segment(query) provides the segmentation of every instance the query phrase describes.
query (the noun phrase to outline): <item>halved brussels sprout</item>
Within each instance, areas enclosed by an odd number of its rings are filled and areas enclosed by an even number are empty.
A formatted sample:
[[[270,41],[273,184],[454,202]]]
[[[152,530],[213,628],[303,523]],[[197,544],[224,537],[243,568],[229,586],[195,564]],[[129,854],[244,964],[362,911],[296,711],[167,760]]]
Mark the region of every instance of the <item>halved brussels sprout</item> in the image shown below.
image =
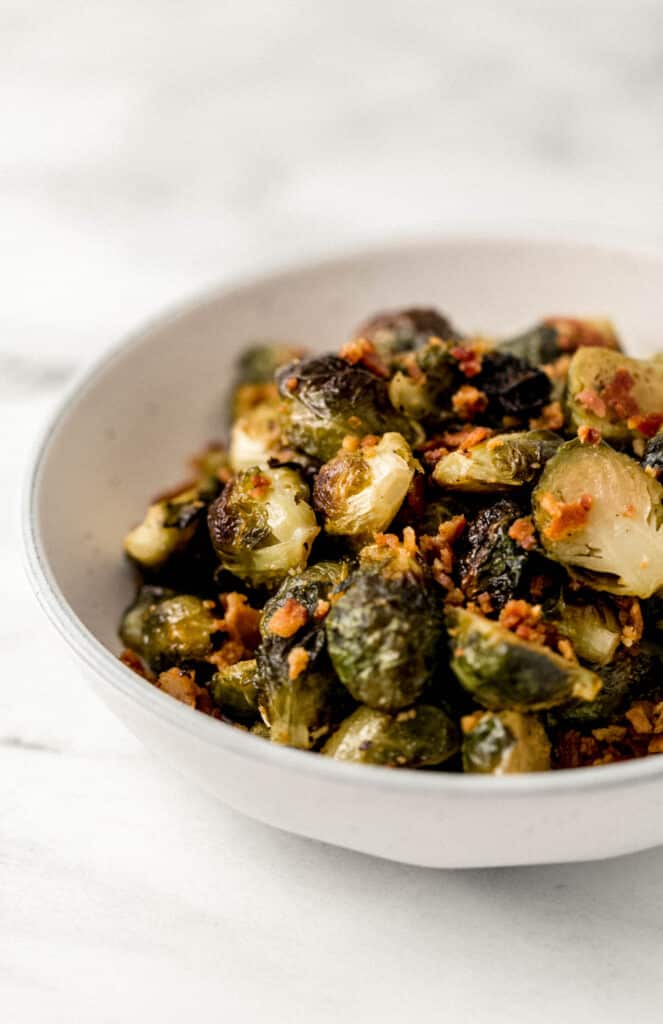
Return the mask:
[[[343,564],[321,562],[299,574],[285,579],[277,593],[266,603],[261,620],[262,643],[256,654],[258,673],[259,705],[264,719],[270,726],[272,740],[308,750],[328,731],[344,707],[343,691],[334,674],[325,650],[324,621],[330,606],[329,599],[333,590],[347,576],[347,568]]]
[[[567,401],[572,424],[575,428],[585,425],[598,429],[605,439],[621,442],[643,435],[638,427],[651,416],[663,416],[663,363],[659,360],[638,360],[614,351],[596,348],[581,348],[574,354],[569,368]]]
[[[341,760],[395,767],[408,767],[413,768],[440,764],[455,754],[459,748],[458,727],[445,711],[431,705],[419,705],[392,715],[364,706],[360,707],[347,718],[325,744],[323,754]]]
[[[536,523],[545,552],[595,589],[647,598],[663,586],[663,487],[628,456],[617,452],[603,442],[595,445],[573,440],[565,444],[548,464],[533,495],[533,506]]]
[[[226,716],[241,722],[253,722],[259,715],[259,693],[257,683],[257,667],[255,659],[238,662],[223,669],[214,675],[209,684],[209,689],[214,702]]]
[[[381,435],[389,431],[401,433],[409,444],[421,439],[422,433],[418,426],[395,410],[390,402],[386,382],[359,365],[353,365],[336,356],[323,356],[285,366],[278,374],[279,390],[285,400],[283,416],[283,432],[286,442],[312,456],[327,462],[336,454],[347,436]]]
[[[462,720],[463,736],[462,748],[463,770],[468,773],[502,774],[546,771],[551,769],[551,745],[544,727],[536,715],[507,710],[498,712],[479,712]]]
[[[517,521],[523,519],[523,512],[519,505],[506,497],[479,511],[470,522],[463,536],[459,551],[458,565],[460,585],[466,597],[473,600],[483,593],[489,594],[494,610],[500,610],[506,602],[515,596],[531,559],[531,551],[512,538],[509,532]]]
[[[334,667],[341,680],[355,699],[375,709],[392,712],[412,704],[420,695],[434,673],[442,629],[442,621],[438,603],[423,579],[398,574],[395,561],[386,571],[365,570],[355,573],[344,586],[341,596],[336,598],[326,622],[328,649]]]
[[[314,540],[320,531],[314,513],[308,502],[309,489],[296,471],[290,468],[260,469],[256,467],[240,473],[228,483],[219,497],[210,507],[208,521],[212,544],[223,567],[238,577],[255,585],[275,586],[290,572],[305,567]]]
[[[447,318],[434,309],[428,308],[412,308],[378,314],[360,326],[355,333],[356,338],[365,338],[372,342],[379,356],[386,360],[399,353],[412,351],[424,345],[431,336],[444,340],[460,338],[458,334]]]
[[[621,627],[617,612],[610,600],[597,594],[575,596],[569,591],[563,591],[559,596],[554,607],[548,610],[548,615],[555,623],[560,633],[569,640],[578,658],[595,666],[607,665],[613,658],[621,642]]]
[[[124,543],[125,550],[131,559],[146,570],[160,570],[172,556],[184,550],[192,539],[205,515],[206,503],[200,499],[196,488],[191,488],[174,497],[150,505],[143,521],[127,534]]]
[[[343,450],[321,468],[317,474],[313,494],[314,507],[325,515],[325,529],[328,533],[359,537],[384,531],[395,517],[406,496],[418,464],[413,458],[408,444],[399,433],[387,433],[374,445],[361,447],[354,451]]]
[[[544,430],[536,430],[496,435],[468,450],[459,449],[444,456],[436,463],[432,478],[442,487],[454,490],[473,492],[507,490],[530,483],[538,477],[546,463],[564,442],[556,433]]]
[[[219,631],[219,623],[205,602],[192,595],[178,595],[160,601],[151,607],[144,620],[142,650],[148,663],[156,672],[191,661],[202,660],[212,652],[212,635]]]
[[[576,663],[568,661],[544,646],[524,641],[498,623],[466,609],[454,608],[446,613],[452,653],[451,667],[462,686],[484,707],[496,710],[509,709],[523,711],[545,709],[575,698],[593,701],[602,684],[597,675]]]
[[[415,374],[405,369],[397,370],[389,384],[389,396],[395,409],[417,421],[425,421],[431,425],[438,425],[453,416],[452,395],[460,383],[458,361],[452,354],[454,343],[441,341],[439,337],[432,337],[412,356],[416,369]]]

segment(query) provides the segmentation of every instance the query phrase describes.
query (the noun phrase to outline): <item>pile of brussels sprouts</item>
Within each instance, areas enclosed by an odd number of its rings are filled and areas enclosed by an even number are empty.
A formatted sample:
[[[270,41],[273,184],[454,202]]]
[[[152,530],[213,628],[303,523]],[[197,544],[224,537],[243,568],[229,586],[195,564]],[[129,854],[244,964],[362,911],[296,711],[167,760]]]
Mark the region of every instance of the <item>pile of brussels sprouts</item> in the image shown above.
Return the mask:
[[[360,327],[336,355],[308,355],[287,345],[264,345],[247,350],[238,366],[227,447],[212,446],[195,459],[192,479],[178,491],[154,501],[125,541],[125,551],[140,575],[138,595],[121,622],[124,660],[153,684],[204,712],[271,740],[342,760],[390,766],[499,774],[601,763],[663,750],[662,658],[663,594],[663,356],[642,362],[625,356],[610,323],[551,317],[518,337],[499,340],[463,335],[435,310],[411,309],[377,316]]]

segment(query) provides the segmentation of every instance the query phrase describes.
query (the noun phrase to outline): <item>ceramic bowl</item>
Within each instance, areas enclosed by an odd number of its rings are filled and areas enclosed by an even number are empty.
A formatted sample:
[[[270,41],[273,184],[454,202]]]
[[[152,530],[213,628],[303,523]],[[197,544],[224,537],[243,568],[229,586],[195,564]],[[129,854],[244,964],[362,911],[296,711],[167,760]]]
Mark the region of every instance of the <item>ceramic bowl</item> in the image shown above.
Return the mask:
[[[147,684],[118,662],[117,622],[132,593],[131,574],[121,555],[123,534],[142,515],[148,497],[181,478],[187,457],[205,442],[223,435],[226,420],[225,397],[238,352],[255,339],[285,339],[321,350],[336,349],[354,325],[371,312],[402,305],[433,304],[445,309],[462,328],[495,333],[517,331],[549,312],[612,316],[633,354],[645,354],[662,344],[663,261],[654,255],[562,243],[460,239],[401,246],[308,266],[214,293],[158,321],[106,354],[71,390],[44,434],[30,469],[23,515],[28,571],[43,608],[78,656],[79,664],[103,700],[151,750],[191,780],[237,810],[274,826],[329,843],[412,864],[443,867],[495,866],[603,858],[663,843],[663,757],[581,770],[496,778],[357,766],[278,746],[189,709]]]

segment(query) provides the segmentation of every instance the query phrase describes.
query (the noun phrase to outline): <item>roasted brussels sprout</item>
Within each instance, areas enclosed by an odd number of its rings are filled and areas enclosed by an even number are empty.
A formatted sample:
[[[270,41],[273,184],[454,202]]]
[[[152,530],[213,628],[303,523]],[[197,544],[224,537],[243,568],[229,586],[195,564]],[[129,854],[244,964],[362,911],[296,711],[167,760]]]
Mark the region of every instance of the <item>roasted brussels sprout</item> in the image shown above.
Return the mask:
[[[594,348],[581,348],[574,354],[569,368],[567,401],[572,425],[576,427],[587,426],[598,429],[604,439],[621,442],[656,431],[663,422],[663,360],[636,360],[617,352]]]
[[[135,600],[123,614],[119,631],[120,637],[125,646],[140,655],[144,655],[145,647],[145,622],[148,616],[161,601],[174,597],[176,596],[173,590],[151,585],[143,585],[139,590]]]
[[[277,389],[274,381],[276,372],[286,364],[300,358],[303,354],[301,349],[287,344],[274,343],[253,346],[244,352],[237,364],[236,377],[231,404],[232,421],[253,411],[257,405],[266,402],[273,402],[277,396]]]
[[[144,620],[141,651],[151,668],[157,672],[189,662],[203,659],[213,651],[212,636],[219,631],[219,623],[205,602],[192,595],[177,595],[160,601],[151,607]]]
[[[262,715],[270,727],[272,740],[308,750],[327,732],[344,708],[343,692],[326,655],[324,621],[329,608],[329,598],[334,588],[340,584],[347,574],[347,567],[338,563],[319,563],[297,575],[286,579],[275,595],[266,603],[261,620],[262,643],[257,652],[259,702]]]
[[[359,447],[355,450],[343,450],[321,468],[316,477],[313,495],[314,507],[325,516],[325,529],[328,533],[359,537],[369,537],[384,530],[392,522],[405,498],[417,467],[408,444],[399,433],[387,433],[375,444]]]
[[[584,729],[611,723],[636,699],[660,699],[663,686],[659,681],[662,665],[660,652],[657,648],[644,645],[636,650],[620,649],[610,663],[595,669],[602,682],[601,690],[592,701],[573,700],[548,712],[547,719],[551,727]]]
[[[507,498],[502,498],[479,512],[469,523],[460,544],[458,565],[460,585],[466,597],[473,600],[483,593],[489,595],[493,609],[499,611],[507,601],[516,595],[521,584],[531,557],[529,545],[524,546],[509,535],[516,523],[523,518],[523,511],[518,504]]]
[[[548,463],[533,496],[534,515],[541,540],[549,557],[564,564],[573,574],[598,590],[647,598],[663,586],[663,506],[663,487],[629,457],[615,451],[606,443],[586,444],[574,440],[566,443]]]
[[[426,705],[419,705],[392,715],[362,705],[346,719],[325,744],[323,753],[336,759],[394,767],[408,767],[413,768],[436,765],[446,761],[459,750],[458,727],[446,712],[437,707]]]
[[[500,427],[515,420],[524,427],[531,418],[539,415],[543,407],[550,401],[551,385],[549,377],[542,371],[533,367],[526,361],[506,352],[492,350],[483,355],[481,373],[472,380],[472,384],[484,394],[488,400],[488,405],[482,416],[484,422]]]
[[[149,506],[144,521],[128,533],[124,541],[125,550],[131,559],[146,570],[159,570],[176,554],[185,549],[194,536],[206,513],[206,503],[200,499],[194,487],[172,498],[156,502]]]
[[[260,402],[235,420],[232,427],[229,455],[232,468],[235,472],[254,467],[267,467],[271,458],[278,452],[280,446],[281,428],[279,413],[279,400],[276,398]]]
[[[611,662],[621,642],[621,627],[616,609],[609,599],[601,595],[585,593],[579,596],[568,590],[562,590],[552,608],[546,610],[549,616],[555,623],[560,633],[569,640],[577,656],[583,661],[596,666],[603,666]]]
[[[502,774],[550,770],[551,764],[551,745],[544,727],[536,715],[507,710],[498,712],[483,711],[462,719],[463,735],[462,749],[463,769],[467,773]]]
[[[219,497],[210,507],[208,521],[212,543],[223,568],[254,585],[276,586],[288,573],[305,567],[314,539],[320,531],[314,513],[308,502],[309,490],[297,472],[291,468],[260,469],[256,467],[240,473],[228,483]]]
[[[355,337],[364,338],[372,342],[378,355],[386,360],[399,353],[415,350],[424,345],[431,336],[444,340],[460,338],[447,318],[434,309],[420,308],[412,308],[379,314],[360,326],[355,333]]]
[[[506,352],[525,360],[532,365],[539,366],[549,363],[565,354],[575,352],[578,348],[586,346],[613,349],[619,349],[619,342],[613,326],[610,321],[598,319],[583,319],[560,317],[551,317],[538,324],[518,336],[501,341],[497,347],[499,351]]]
[[[291,364],[282,369],[278,375],[280,393],[285,400],[283,419],[283,435],[289,444],[322,461],[328,461],[337,453],[346,437],[362,437],[366,435],[381,435],[387,432],[399,432],[410,445],[422,437],[420,429],[410,420],[396,411],[390,403],[386,382],[359,365],[353,365],[336,356],[325,356]]]
[[[468,450],[459,449],[443,456],[435,466],[433,478],[440,486],[453,490],[473,492],[507,490],[533,482],[539,475],[547,461],[552,457],[564,441],[556,434],[545,429],[496,435]]]
[[[516,336],[500,341],[497,346],[497,351],[510,354],[525,361],[533,366],[539,366],[551,362],[561,354],[558,343],[558,335],[556,329],[547,323],[543,322]]]
[[[209,690],[214,701],[221,711],[231,719],[241,722],[253,722],[258,718],[259,708],[259,693],[257,683],[257,666],[255,660],[246,660],[224,668],[213,676],[209,684]]]
[[[412,704],[419,697],[434,671],[442,632],[442,619],[438,604],[421,569],[407,552],[379,548],[364,552],[360,570],[351,576],[334,602],[326,623],[329,654],[338,676],[355,699],[375,709],[392,712]],[[382,550],[385,560],[381,566]]]
[[[657,480],[663,479],[663,432],[656,435],[647,442],[641,462],[641,464],[646,471]]]
[[[461,382],[458,367],[458,360],[453,356],[454,346],[453,342],[443,342],[437,337],[429,339],[412,357],[415,365],[396,371],[389,384],[389,397],[395,409],[412,418],[432,426],[439,425],[453,416],[452,395]]]
[[[496,710],[505,709],[524,711],[544,709],[560,704],[575,697],[586,700],[594,700],[602,683],[596,674],[540,645],[522,640],[498,623],[466,609],[454,608],[446,613],[452,652],[451,668],[464,688],[484,707]]]

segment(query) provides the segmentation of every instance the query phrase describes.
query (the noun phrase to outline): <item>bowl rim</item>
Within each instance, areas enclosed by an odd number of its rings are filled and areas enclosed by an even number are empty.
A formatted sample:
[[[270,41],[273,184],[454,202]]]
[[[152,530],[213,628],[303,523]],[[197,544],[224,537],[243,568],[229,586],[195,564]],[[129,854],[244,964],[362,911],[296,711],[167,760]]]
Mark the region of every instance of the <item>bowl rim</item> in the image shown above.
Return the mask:
[[[458,232],[357,248],[340,255],[329,255],[250,276],[242,276],[206,289],[174,305],[109,346],[76,373],[38,433],[27,462],[20,504],[20,520],[24,568],[33,592],[47,617],[71,648],[85,664],[121,695],[175,727],[210,745],[227,748],[233,755],[289,770],[307,771],[331,783],[360,785],[404,792],[415,791],[449,797],[518,797],[629,786],[663,776],[663,759],[652,756],[613,764],[548,772],[494,776],[401,769],[388,772],[379,766],[341,762],[270,742],[194,710],[145,682],[125,665],[83,624],[65,598],[52,571],[42,543],[37,518],[37,503],[42,474],[57,430],[81,398],[118,358],[122,358],[158,331],[225,297],[238,296],[266,283],[285,282],[304,273],[325,271],[382,256],[395,256],[399,251],[456,246],[522,246],[547,248],[553,246],[575,252],[594,251],[663,264],[660,247],[642,240],[612,243],[579,240],[550,233],[468,233]]]

